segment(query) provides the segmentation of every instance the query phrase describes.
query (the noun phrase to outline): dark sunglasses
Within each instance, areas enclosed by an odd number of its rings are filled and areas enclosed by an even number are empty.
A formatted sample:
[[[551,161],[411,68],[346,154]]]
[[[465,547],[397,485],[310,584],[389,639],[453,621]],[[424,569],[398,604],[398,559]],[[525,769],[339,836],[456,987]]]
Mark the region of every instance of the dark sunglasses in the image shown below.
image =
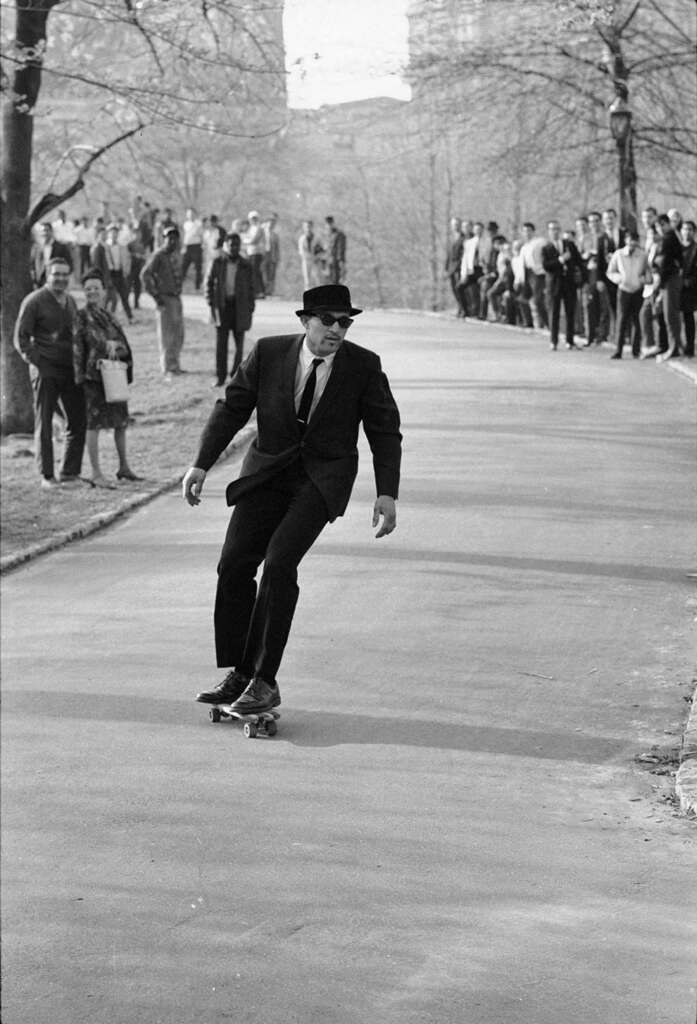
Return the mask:
[[[345,329],[349,328],[353,324],[354,320],[347,316],[343,316],[335,317],[327,313],[320,314],[316,313],[315,315],[321,322],[324,326],[329,327],[333,326],[336,322],[340,328]]]

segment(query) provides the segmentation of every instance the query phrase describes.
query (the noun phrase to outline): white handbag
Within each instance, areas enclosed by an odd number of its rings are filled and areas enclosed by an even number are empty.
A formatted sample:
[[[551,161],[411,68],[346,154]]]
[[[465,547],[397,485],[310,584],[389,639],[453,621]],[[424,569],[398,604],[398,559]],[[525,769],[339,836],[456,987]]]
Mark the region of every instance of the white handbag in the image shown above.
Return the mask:
[[[125,402],[128,398],[128,389],[127,368],[126,364],[118,360],[100,359],[98,362],[107,403]]]

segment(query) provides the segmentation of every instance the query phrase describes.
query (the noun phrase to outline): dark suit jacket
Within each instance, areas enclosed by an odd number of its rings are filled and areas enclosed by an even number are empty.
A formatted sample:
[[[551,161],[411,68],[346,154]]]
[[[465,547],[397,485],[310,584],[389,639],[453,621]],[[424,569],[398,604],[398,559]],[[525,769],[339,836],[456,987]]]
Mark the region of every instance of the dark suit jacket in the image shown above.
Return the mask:
[[[574,242],[565,238],[563,242],[563,251],[570,253],[570,259],[565,263],[561,263],[558,250],[555,243],[549,242],[542,249],[542,263],[547,275],[547,282],[550,289],[553,294],[562,289],[576,289],[582,281],[585,270],[581,256]]]
[[[661,288],[670,278],[680,273],[683,263],[683,247],[680,239],[674,229],[668,228],[665,233],[657,238],[655,252],[651,267],[659,272]]]
[[[455,239],[451,238],[448,248],[445,266],[445,272],[449,275],[457,274],[459,279],[464,247],[464,238],[460,233]]]
[[[689,246],[683,248],[683,281],[681,297],[681,308],[687,312],[694,312],[697,308],[697,241],[693,241]]]
[[[43,286],[46,282],[46,266],[44,260],[44,246],[40,243],[33,243],[31,253],[31,275],[33,284],[35,288]],[[50,258],[62,258],[67,262],[72,273],[73,265],[73,261],[71,252],[68,246],[54,239],[51,245]]]
[[[90,267],[99,270],[102,275],[105,288],[110,288],[112,283],[111,273],[107,258],[106,248],[104,244],[98,241],[90,248]]]
[[[252,316],[255,306],[254,290],[251,265],[244,257],[239,257],[237,263],[237,271],[235,279],[235,331],[244,332],[250,329],[252,322]],[[204,286],[206,299],[213,313],[220,319],[225,305],[225,282],[228,260],[227,255],[221,254],[213,260],[207,273]]]
[[[399,413],[377,355],[346,340],[336,353],[328,382],[303,435],[298,424],[294,402],[296,370],[303,334],[261,338],[226,388],[225,398],[217,402],[202,435],[196,466],[207,471],[256,409],[258,435],[245,457],[239,478],[228,486],[226,494],[229,506],[300,457],[306,472],[325,500],[330,521],[345,512],[358,468],[357,436],[361,422],[372,452],[377,493],[398,498],[401,440]]]
[[[329,243],[329,258],[332,263],[343,263],[346,259],[346,247],[347,243],[345,233],[339,229],[335,229],[330,232]]]

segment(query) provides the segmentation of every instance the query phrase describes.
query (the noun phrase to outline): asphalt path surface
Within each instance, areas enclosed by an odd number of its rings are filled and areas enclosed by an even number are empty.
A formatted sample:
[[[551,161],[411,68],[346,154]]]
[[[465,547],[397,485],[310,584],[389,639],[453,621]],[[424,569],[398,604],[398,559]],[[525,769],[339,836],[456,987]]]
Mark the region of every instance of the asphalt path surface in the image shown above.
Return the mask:
[[[635,759],[652,750],[668,753],[678,745],[694,668],[693,614],[694,388],[690,381],[650,363],[610,362],[604,350],[550,353],[542,337],[423,315],[380,312],[361,316],[350,336],[380,353],[404,417],[404,463],[397,532],[375,541],[371,527],[373,483],[367,446],[349,513],[326,530],[301,567],[301,597],[280,678],[282,714],[277,737],[247,741],[236,723],[212,724],[192,695],[222,677],[214,665],[211,617],[216,562],[227,520],[223,489],[237,467],[230,461],[209,474],[201,507],[192,510],[172,491],[103,532],[25,565],[3,581],[3,890],[5,1024],[366,1024],[694,1024],[697,848],[694,824],[675,813],[668,780]],[[274,301],[259,309],[254,335],[292,330],[291,306]]]

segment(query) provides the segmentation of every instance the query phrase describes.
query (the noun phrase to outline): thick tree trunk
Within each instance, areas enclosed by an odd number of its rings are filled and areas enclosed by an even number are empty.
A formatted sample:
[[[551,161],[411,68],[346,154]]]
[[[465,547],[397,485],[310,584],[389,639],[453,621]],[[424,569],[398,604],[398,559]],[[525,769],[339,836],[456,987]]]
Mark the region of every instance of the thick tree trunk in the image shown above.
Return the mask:
[[[0,429],[3,433],[30,432],[33,428],[32,395],[27,366],[13,349],[14,326],[22,299],[30,289],[29,265],[31,242],[30,233],[23,224],[30,204],[33,127],[32,111],[39,94],[47,17],[58,0],[25,0],[16,11],[16,53],[20,61],[12,77],[11,90],[6,91],[3,106],[3,123],[4,143],[2,165],[1,213],[3,228],[0,249],[0,268],[3,284],[2,310],[0,314],[2,387],[1,392]]]
[[[0,261],[3,284],[2,309],[0,314],[2,382],[2,406],[0,429],[3,434],[31,432],[33,428],[32,394],[27,365],[13,348],[13,331],[20,303],[31,287],[29,268],[31,239],[22,229],[22,222],[29,206],[30,194],[33,121],[31,114],[18,112],[13,101],[5,101],[3,112],[4,152],[2,174],[3,179],[2,218],[3,225]]]

